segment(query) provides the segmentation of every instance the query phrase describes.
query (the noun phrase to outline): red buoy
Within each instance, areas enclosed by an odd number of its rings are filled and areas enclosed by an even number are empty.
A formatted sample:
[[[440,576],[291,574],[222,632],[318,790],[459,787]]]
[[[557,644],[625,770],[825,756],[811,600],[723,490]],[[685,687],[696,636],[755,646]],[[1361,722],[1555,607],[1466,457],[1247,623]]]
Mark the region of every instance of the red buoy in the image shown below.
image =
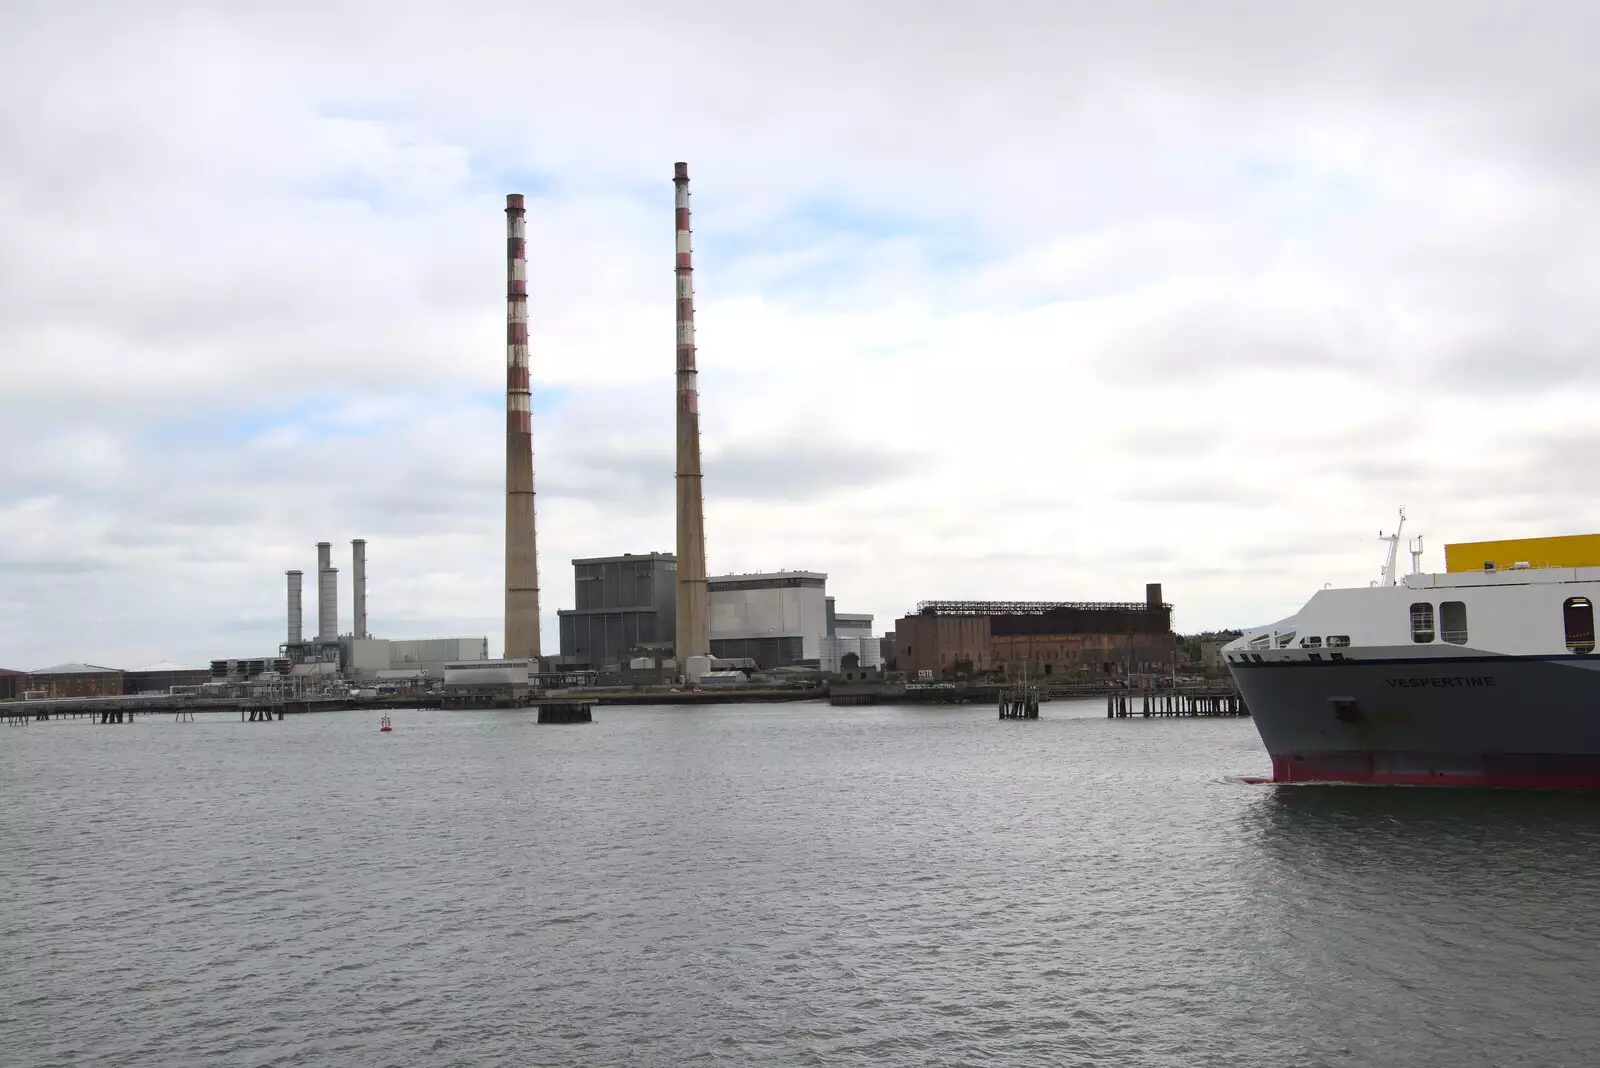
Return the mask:
[[[388,715],[384,715],[380,721],[380,732],[388,732],[392,731],[392,727],[390,718]]]

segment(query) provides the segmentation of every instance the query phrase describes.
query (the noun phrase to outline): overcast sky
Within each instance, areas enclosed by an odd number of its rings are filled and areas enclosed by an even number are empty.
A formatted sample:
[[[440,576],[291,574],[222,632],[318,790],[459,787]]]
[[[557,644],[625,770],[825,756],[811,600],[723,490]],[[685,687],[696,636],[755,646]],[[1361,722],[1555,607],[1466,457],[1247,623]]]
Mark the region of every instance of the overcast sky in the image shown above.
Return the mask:
[[[25,670],[68,659],[120,666],[270,654],[282,638],[284,569],[315,570],[314,542],[334,541],[344,630],[350,627],[348,539],[368,538],[372,630],[388,638],[483,633],[501,647],[504,194],[527,193],[536,451],[545,649],[554,653],[576,556],[672,549],[672,162],[688,160],[692,182],[710,571],[825,570],[841,611],[875,612],[880,632],[922,598],[1136,599],[1160,580],[1181,631],[1264,622],[1289,612],[1325,583],[1363,585],[1377,574],[1385,531],[1403,504],[1441,571],[1443,542],[1600,530],[1600,158],[1599,8],[1590,3],[1154,2],[220,4],[8,0],[0,20],[0,666]]]

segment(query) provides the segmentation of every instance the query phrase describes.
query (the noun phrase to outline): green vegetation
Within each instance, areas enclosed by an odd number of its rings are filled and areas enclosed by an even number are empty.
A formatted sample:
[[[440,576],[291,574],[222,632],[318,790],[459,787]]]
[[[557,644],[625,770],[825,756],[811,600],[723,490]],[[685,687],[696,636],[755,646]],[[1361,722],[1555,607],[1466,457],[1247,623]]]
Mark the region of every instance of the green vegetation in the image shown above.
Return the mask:
[[[1227,642],[1239,637],[1244,633],[1240,630],[1219,630],[1190,635],[1180,635],[1177,642],[1179,651],[1188,662],[1197,663],[1201,662],[1201,646],[1203,642]]]

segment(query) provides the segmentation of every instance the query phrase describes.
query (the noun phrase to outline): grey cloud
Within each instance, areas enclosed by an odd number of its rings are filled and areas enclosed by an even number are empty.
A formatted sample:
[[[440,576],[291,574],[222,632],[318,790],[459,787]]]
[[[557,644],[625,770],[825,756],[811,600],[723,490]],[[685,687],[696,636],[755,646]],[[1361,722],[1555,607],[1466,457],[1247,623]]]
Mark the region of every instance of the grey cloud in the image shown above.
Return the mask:
[[[40,576],[79,575],[104,570],[108,567],[104,561],[91,558],[63,558],[52,558],[0,559],[0,572],[7,572],[22,576]]]
[[[1282,498],[1275,487],[1241,482],[1222,482],[1215,471],[1201,469],[1187,479],[1147,483],[1118,490],[1115,495],[1117,499],[1138,503],[1180,507],[1193,505],[1204,506],[1224,506],[1237,509],[1270,507]]]
[[[833,495],[863,491],[891,481],[916,469],[917,455],[866,442],[853,446],[845,442],[792,439],[738,444],[722,448],[706,459],[706,491],[731,499],[756,500],[809,501]]]

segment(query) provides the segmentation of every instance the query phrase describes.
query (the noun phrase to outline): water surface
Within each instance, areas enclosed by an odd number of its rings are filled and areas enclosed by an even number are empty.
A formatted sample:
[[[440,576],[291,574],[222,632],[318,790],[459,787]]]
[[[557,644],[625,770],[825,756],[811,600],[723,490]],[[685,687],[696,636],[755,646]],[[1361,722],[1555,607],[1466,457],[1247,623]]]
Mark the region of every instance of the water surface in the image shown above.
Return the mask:
[[[0,1062],[9,1065],[1301,1065],[1596,1065],[1600,1051],[1600,798],[1580,794],[1251,786],[1237,780],[1269,769],[1249,720],[1106,720],[1098,703],[1047,704],[1040,722],[997,722],[992,709],[832,708],[817,704],[681,709],[601,708],[592,726],[537,727],[524,712],[401,712],[385,736],[372,713],[322,714],[257,725],[221,717],[104,726],[72,721],[0,729]]]

